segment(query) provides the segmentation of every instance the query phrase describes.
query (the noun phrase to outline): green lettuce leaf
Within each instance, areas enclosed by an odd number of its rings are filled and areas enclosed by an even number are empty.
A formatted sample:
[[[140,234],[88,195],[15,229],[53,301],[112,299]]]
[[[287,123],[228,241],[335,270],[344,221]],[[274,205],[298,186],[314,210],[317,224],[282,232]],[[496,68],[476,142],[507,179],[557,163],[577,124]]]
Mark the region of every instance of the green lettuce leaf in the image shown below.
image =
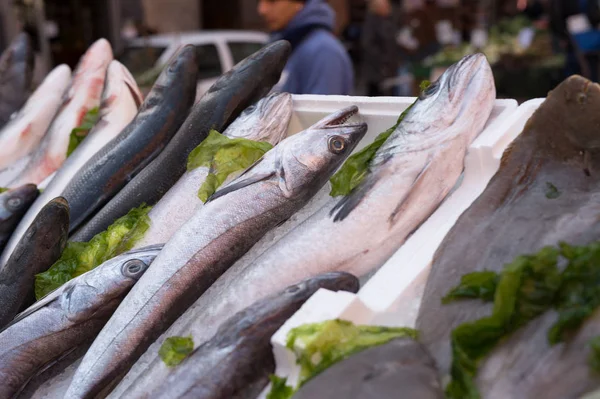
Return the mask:
[[[596,373],[600,373],[600,336],[597,336],[590,340],[591,352],[589,357],[588,362],[590,366]]]
[[[292,397],[295,392],[293,388],[287,385],[287,378],[283,378],[276,375],[270,375],[269,378],[271,382],[271,389],[267,395],[267,399],[288,399]]]
[[[254,141],[243,138],[230,138],[221,134],[215,130],[211,130],[207,138],[191,152],[188,158],[187,169],[189,171],[202,166],[209,168],[209,173],[205,181],[200,188],[198,192],[198,196],[204,203],[231,174],[247,168],[254,163],[273,147],[270,143]]]
[[[295,353],[297,361],[301,368],[299,384],[296,388],[288,387],[295,391],[308,381],[332,365],[347,358],[356,353],[371,347],[384,344],[395,338],[406,337],[416,339],[417,331],[410,328],[401,328],[355,325],[350,322],[337,319],[320,323],[306,324],[292,329],[288,334],[286,346]],[[278,387],[278,391],[282,391],[283,387]]]
[[[394,125],[385,131],[379,134],[372,143],[361,150],[350,156],[342,166],[339,171],[330,178],[331,187],[330,196],[335,197],[348,195],[353,189],[359,185],[367,174],[370,164],[378,150],[391,135],[417,101],[406,109],[399,117]],[[421,85],[421,90],[425,90],[431,83],[425,80]]]
[[[143,203],[140,207],[130,210],[128,214],[116,220],[107,230],[96,235],[88,242],[69,242],[58,261],[53,264],[47,271],[36,275],[35,284],[35,295],[38,300],[70,280],[93,269],[109,259],[129,250],[139,241],[150,226],[148,214],[151,208]]]
[[[487,302],[493,300],[498,282],[500,276],[496,273],[491,271],[483,271],[479,272],[474,272],[463,276],[461,279],[460,285],[453,289],[442,299],[442,303],[446,304],[458,299],[473,298],[478,298]]]
[[[475,298],[488,297],[494,289],[494,307],[491,316],[459,325],[451,334],[451,343],[453,358],[451,368],[451,381],[446,388],[447,398],[480,398],[475,382],[478,364],[503,339],[527,323],[548,310],[553,309],[558,313],[558,320],[548,329],[548,340],[551,345],[561,342],[578,329],[600,306],[600,243],[596,242],[586,246],[576,247],[561,242],[558,247],[545,247],[534,255],[520,256],[506,266],[497,280],[491,272],[472,273],[463,277],[459,286],[451,291],[444,299]],[[590,366],[594,369],[600,371],[600,339],[591,341],[592,351]],[[560,258],[567,260],[566,265],[562,273],[558,266]]]
[[[166,339],[161,346],[159,350],[159,355],[163,362],[169,367],[174,367],[180,364],[194,349],[194,344],[192,336],[186,337],[180,337],[174,336]]]
[[[8,188],[0,187],[0,194],[9,190]]]
[[[94,107],[87,112],[84,117],[80,125],[72,130],[70,134],[69,143],[67,151],[67,157],[69,157],[72,153],[85,138],[89,132],[95,125],[99,118],[99,107]]]

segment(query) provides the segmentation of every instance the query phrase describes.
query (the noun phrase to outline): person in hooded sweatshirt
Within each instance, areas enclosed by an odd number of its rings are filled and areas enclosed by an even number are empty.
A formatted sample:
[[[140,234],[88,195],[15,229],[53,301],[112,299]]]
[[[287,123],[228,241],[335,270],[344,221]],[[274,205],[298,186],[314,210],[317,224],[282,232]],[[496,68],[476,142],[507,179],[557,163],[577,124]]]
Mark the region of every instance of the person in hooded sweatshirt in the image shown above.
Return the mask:
[[[292,53],[282,74],[281,81],[275,86],[274,90],[300,94],[350,95],[354,86],[354,72],[348,53],[341,43],[333,34],[335,19],[335,14],[332,8],[323,0],[258,0],[258,12],[265,22],[270,32],[272,41],[284,39],[290,42],[292,46]]]

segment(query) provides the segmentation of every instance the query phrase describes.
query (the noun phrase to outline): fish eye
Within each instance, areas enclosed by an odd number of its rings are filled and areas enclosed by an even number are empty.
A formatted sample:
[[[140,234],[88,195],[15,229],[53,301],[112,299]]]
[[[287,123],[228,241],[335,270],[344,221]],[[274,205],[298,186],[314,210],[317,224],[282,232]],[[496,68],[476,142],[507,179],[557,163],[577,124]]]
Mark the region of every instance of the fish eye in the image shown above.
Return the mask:
[[[147,265],[142,261],[138,259],[133,259],[128,261],[123,265],[122,272],[124,276],[134,278],[138,277],[141,272],[145,271]]]
[[[297,285],[293,285],[295,286],[291,286],[286,289],[286,293],[289,294],[293,294],[299,291],[300,291],[301,288]]]
[[[343,152],[346,148],[346,144],[343,138],[339,136],[333,136],[329,138],[328,143],[328,147],[331,152],[335,154],[339,154]]]
[[[253,104],[246,108],[245,112],[248,113],[252,113],[256,108],[257,107],[256,104]]]
[[[429,85],[422,93],[421,98],[426,98],[436,93],[440,85],[439,84],[439,80]]]
[[[9,198],[7,202],[7,206],[12,209],[16,209],[20,207],[21,206],[23,201],[19,198]]]

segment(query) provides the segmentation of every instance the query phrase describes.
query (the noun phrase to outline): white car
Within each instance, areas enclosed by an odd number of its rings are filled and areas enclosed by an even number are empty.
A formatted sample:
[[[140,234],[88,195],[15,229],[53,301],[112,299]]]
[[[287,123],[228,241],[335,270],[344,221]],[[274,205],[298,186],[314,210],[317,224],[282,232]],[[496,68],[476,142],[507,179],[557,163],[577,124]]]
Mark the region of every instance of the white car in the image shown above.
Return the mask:
[[[197,99],[207,91],[220,75],[228,71],[237,63],[261,48],[268,42],[268,35],[262,32],[254,31],[199,31],[157,35],[139,38],[129,41],[119,59],[131,72],[137,78],[145,74],[150,70],[160,71],[181,46],[189,44],[195,45],[198,51],[198,56],[199,65],[197,91]]]

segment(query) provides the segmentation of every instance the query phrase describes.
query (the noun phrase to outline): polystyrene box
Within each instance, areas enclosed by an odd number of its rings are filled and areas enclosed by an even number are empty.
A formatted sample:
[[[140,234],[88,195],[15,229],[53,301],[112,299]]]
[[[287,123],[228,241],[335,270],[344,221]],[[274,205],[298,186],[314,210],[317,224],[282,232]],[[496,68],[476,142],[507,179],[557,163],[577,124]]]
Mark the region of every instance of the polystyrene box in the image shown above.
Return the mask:
[[[358,294],[319,290],[275,333],[271,340],[276,362],[276,373],[280,376],[288,377],[288,384],[296,385],[299,370],[295,363],[295,357],[285,346],[287,334],[292,328],[304,324],[339,318],[362,324],[414,327],[423,291],[433,256],[440,243],[459,217],[483,191],[492,177],[498,169],[502,155],[507,146],[520,134],[526,122],[544,99],[526,101],[520,107],[515,100],[496,100],[492,113],[483,131],[470,146],[466,155],[464,172],[456,187],[440,206],[403,245],[362,287]],[[394,124],[401,112],[414,102],[416,98],[382,97],[362,97],[293,95],[294,112],[288,133],[294,134],[313,124],[323,117],[337,110],[350,105],[358,105],[361,118],[369,125],[368,132],[355,151],[371,143],[376,136]],[[317,195],[325,195],[330,188],[326,187]],[[264,398],[269,387],[259,397]]]

